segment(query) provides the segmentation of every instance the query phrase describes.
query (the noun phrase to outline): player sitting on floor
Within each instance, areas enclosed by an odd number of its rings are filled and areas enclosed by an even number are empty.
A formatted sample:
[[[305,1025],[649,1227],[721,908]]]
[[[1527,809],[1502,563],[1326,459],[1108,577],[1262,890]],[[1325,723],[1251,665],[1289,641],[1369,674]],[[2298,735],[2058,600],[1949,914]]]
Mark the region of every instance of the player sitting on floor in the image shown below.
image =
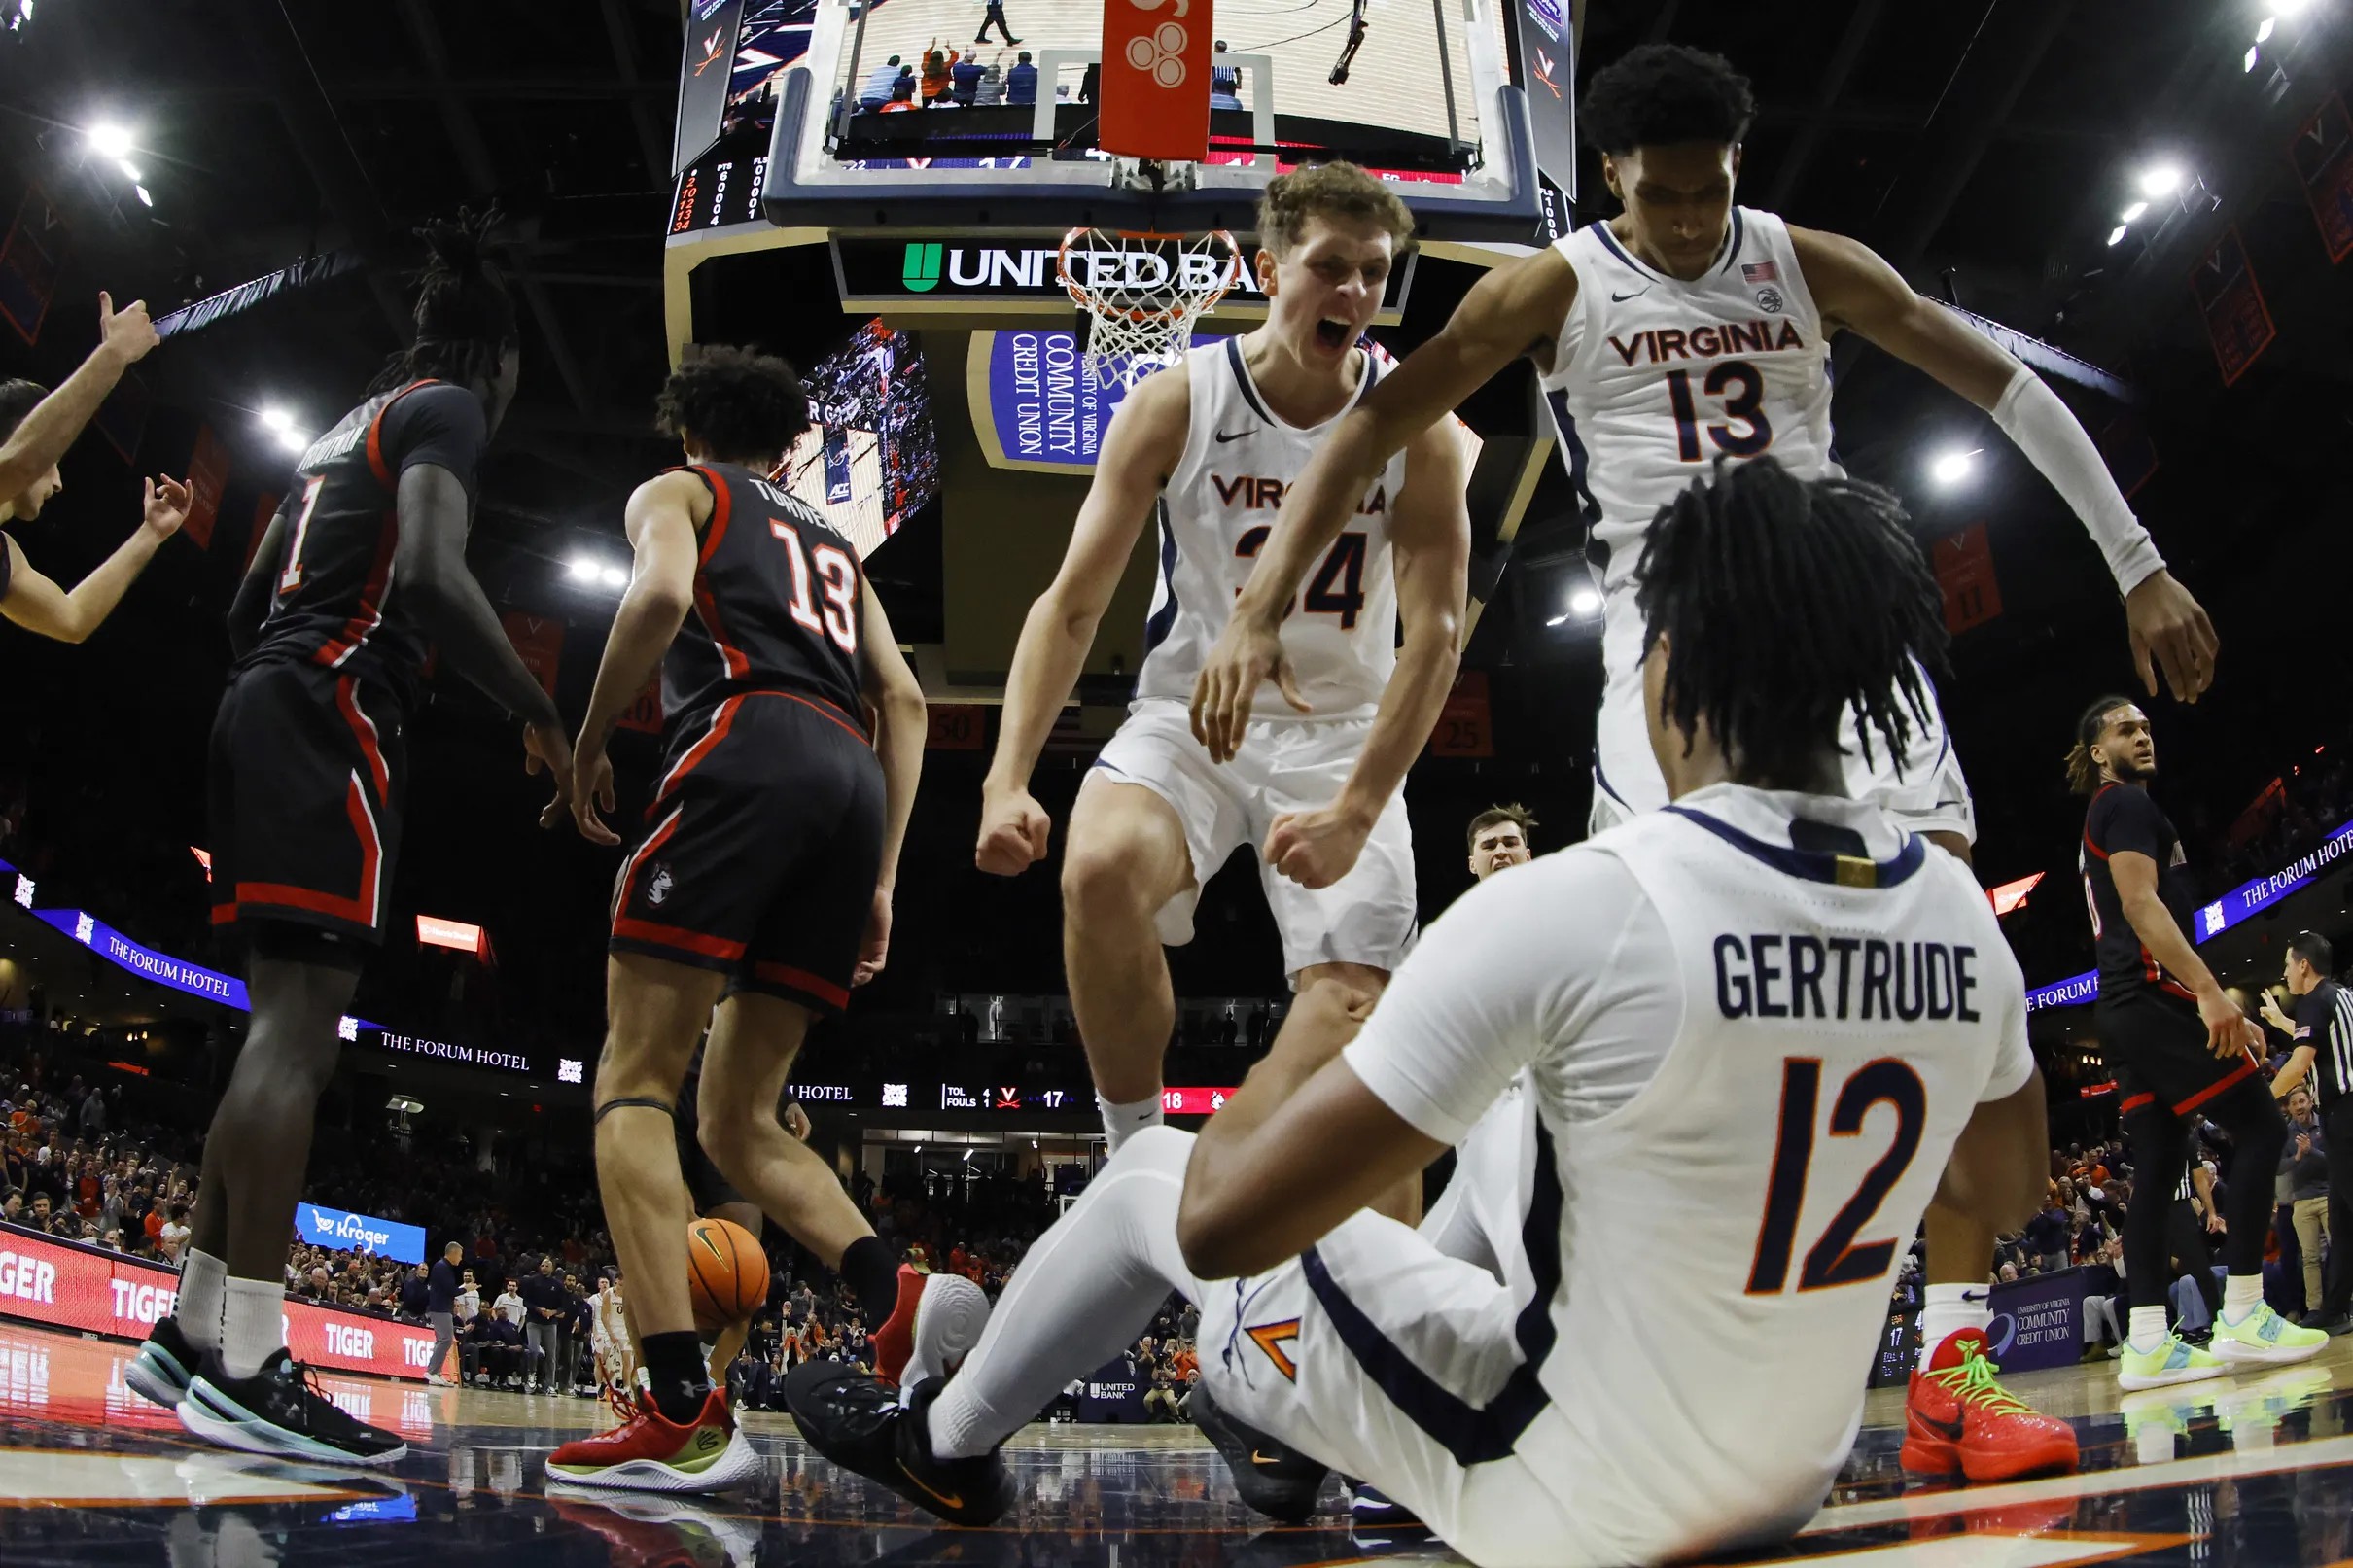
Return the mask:
[[[1132,1341],[1173,1286],[1200,1306],[1204,1375],[1191,1408],[1254,1505],[1282,1518],[1312,1513],[1327,1465],[1373,1483],[1478,1564],[1663,1562],[1785,1539],[1817,1510],[1850,1448],[1897,1256],[1938,1187],[2019,1225],[2039,1201],[2047,1131],[2018,966],[1967,868],[1842,790],[1841,715],[1859,709],[1863,746],[1901,750],[1928,709],[1920,667],[1942,662],[1939,592],[1892,497],[1866,484],[1796,478],[1763,459],[1688,490],[1651,523],[1639,590],[1650,746],[1675,805],[1476,888],[1432,926],[1372,1013],[1338,986],[1303,995],[1268,1058],[1198,1138],[1165,1128],[1137,1133],[1028,1256],[964,1368],[911,1397],[825,1367],[788,1379],[788,1407],[819,1451],[952,1521],[988,1522],[1011,1505],[1011,1481],[997,1448],[1068,1380]],[[1455,1143],[1524,1068],[1537,1105],[1525,1222],[1502,1280],[1364,1206]]]

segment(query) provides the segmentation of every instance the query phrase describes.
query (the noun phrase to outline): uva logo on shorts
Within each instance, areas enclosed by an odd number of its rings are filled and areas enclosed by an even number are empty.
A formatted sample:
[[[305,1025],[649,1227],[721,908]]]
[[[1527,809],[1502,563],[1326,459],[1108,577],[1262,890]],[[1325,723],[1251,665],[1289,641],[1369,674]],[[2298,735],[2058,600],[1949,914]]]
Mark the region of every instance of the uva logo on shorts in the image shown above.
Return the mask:
[[[648,903],[658,906],[664,903],[673,887],[673,878],[667,865],[657,865],[647,889]]]

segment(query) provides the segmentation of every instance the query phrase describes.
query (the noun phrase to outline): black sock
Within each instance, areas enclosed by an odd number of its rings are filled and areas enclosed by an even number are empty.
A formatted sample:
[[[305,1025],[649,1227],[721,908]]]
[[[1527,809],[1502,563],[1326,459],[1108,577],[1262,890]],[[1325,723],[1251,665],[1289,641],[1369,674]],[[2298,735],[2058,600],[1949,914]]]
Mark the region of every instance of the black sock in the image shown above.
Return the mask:
[[[837,1273],[852,1285],[870,1333],[878,1331],[895,1310],[897,1297],[897,1263],[889,1246],[871,1234],[852,1243],[844,1254]]]
[[[646,1370],[655,1405],[665,1418],[680,1425],[693,1420],[700,1412],[711,1390],[697,1334],[690,1330],[643,1336],[642,1342]]]

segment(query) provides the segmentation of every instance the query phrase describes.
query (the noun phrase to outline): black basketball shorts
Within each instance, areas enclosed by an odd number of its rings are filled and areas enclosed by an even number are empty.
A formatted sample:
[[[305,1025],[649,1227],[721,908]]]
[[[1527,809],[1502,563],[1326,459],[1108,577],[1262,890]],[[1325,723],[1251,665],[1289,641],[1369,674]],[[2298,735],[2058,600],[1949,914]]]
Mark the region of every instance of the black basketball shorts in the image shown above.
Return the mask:
[[[383,687],[358,676],[304,662],[271,661],[246,667],[231,677],[208,743],[208,807],[214,924],[236,928],[250,946],[256,923],[280,923],[326,931],[344,941],[381,945],[402,827],[401,802],[406,780],[403,708]]]
[[[885,816],[885,787],[880,763],[863,732],[834,706],[794,692],[763,691],[731,697],[674,725],[644,837],[619,870],[614,898],[611,951],[637,953],[728,974],[733,990],[778,995],[825,1014],[843,1009],[878,881]]]
[[[2259,1070],[2252,1057],[2217,1058],[2208,1045],[2208,1031],[2194,1003],[2167,993],[2140,992],[2114,998],[2101,996],[2094,1009],[2104,1059],[2115,1071],[2122,1116],[2153,1105],[2185,1117]]]

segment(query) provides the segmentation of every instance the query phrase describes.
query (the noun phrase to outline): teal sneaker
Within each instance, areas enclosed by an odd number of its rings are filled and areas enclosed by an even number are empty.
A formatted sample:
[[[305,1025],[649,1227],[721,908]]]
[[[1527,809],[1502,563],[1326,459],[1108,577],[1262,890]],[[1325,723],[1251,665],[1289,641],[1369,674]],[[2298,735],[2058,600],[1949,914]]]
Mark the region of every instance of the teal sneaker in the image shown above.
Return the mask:
[[[2290,1364],[2310,1359],[2327,1346],[2330,1337],[2325,1331],[2300,1327],[2280,1316],[2267,1303],[2259,1303],[2235,1325],[2225,1316],[2216,1318],[2211,1339],[2211,1352],[2226,1363],[2246,1366]]]
[[[2230,1370],[2224,1362],[2203,1349],[2189,1344],[2177,1333],[2169,1335],[2154,1351],[2142,1352],[2127,1343],[2120,1360],[2119,1383],[2125,1391],[2140,1391],[2221,1376]]]

